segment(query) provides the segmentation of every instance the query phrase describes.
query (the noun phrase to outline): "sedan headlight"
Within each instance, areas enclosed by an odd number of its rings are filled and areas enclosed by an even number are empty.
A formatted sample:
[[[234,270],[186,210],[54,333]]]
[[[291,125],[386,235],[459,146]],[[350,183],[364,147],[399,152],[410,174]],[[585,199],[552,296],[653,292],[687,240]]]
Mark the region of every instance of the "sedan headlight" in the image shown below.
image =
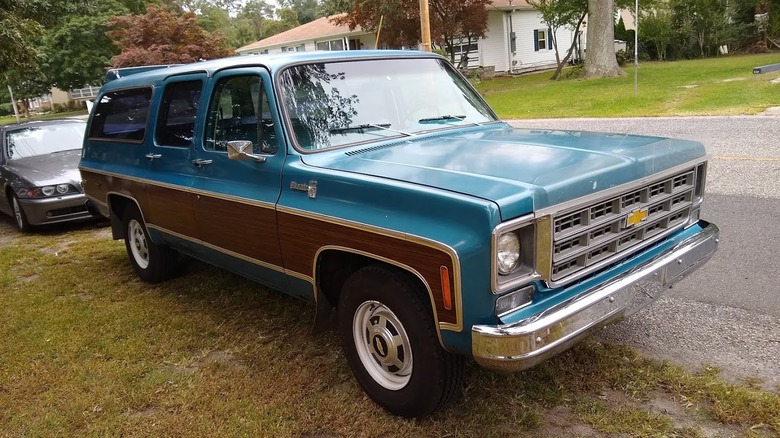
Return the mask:
[[[38,187],[22,188],[16,190],[16,193],[19,198],[31,199],[79,193],[79,191],[73,186],[69,184],[59,184],[55,185]]]

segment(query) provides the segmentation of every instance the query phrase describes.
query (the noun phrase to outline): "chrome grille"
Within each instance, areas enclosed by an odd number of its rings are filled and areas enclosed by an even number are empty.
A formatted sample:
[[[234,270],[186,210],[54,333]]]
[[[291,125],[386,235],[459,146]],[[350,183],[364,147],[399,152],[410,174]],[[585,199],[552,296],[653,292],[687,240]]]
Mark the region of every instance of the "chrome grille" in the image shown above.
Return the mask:
[[[696,175],[694,169],[690,169],[629,191],[557,214],[553,217],[553,253],[551,271],[551,281],[559,282],[574,278],[580,272],[596,265],[609,263],[627,255],[632,248],[686,224],[694,204]]]

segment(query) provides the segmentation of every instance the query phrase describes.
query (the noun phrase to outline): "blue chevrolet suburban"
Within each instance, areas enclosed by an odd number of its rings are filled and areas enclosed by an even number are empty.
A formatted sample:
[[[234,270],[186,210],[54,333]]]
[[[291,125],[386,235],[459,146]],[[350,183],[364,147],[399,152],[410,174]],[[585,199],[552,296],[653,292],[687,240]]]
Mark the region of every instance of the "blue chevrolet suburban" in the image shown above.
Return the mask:
[[[175,66],[112,71],[98,96],[88,123],[80,169],[90,209],[110,219],[114,239],[124,239],[131,266],[142,280],[154,283],[175,276],[178,254],[183,253],[315,304],[317,328],[335,319],[346,359],[367,395],[390,412],[407,417],[421,417],[447,404],[460,390],[467,358],[492,369],[515,371],[526,369],[564,350],[593,331],[631,315],[709,259],[718,246],[718,227],[699,218],[708,167],[704,147],[697,142],[618,134],[516,129],[501,121],[465,79],[439,55],[404,51],[351,51],[246,56]]]

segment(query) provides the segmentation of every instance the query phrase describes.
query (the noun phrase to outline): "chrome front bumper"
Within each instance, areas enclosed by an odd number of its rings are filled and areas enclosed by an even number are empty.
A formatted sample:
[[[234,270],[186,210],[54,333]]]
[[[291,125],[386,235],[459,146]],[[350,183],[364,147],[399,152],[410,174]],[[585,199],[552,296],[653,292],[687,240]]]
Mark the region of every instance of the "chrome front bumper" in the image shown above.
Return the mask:
[[[660,297],[665,290],[705,263],[717,251],[719,230],[714,224],[707,224],[702,231],[652,259],[604,284],[589,290],[572,299],[525,320],[510,324],[495,326],[480,325],[472,327],[472,350],[475,360],[484,367],[507,371],[520,371],[531,367],[567,349],[594,330],[624,319]]]

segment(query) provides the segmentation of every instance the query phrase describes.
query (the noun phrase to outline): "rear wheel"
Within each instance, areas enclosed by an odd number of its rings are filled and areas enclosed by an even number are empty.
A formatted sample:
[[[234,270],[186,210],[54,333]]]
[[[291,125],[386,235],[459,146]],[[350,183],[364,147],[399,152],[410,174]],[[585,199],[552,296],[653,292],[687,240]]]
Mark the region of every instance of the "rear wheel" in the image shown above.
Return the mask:
[[[26,216],[17,196],[14,193],[11,198],[11,203],[15,221],[18,229],[22,232],[28,232],[32,230],[32,227],[27,220]]]
[[[163,245],[158,245],[151,241],[143,219],[137,208],[131,206],[125,213],[123,221],[125,234],[125,243],[127,252],[132,265],[139,278],[149,283],[157,283],[173,277],[176,273],[178,254],[175,250]]]
[[[464,372],[464,358],[446,352],[440,345],[431,312],[423,299],[419,285],[403,272],[380,265],[373,265],[358,270],[345,283],[339,302],[339,329],[342,345],[349,364],[358,381],[366,392],[373,400],[391,413],[405,417],[419,417],[424,416],[444,406],[451,401],[460,390]]]

